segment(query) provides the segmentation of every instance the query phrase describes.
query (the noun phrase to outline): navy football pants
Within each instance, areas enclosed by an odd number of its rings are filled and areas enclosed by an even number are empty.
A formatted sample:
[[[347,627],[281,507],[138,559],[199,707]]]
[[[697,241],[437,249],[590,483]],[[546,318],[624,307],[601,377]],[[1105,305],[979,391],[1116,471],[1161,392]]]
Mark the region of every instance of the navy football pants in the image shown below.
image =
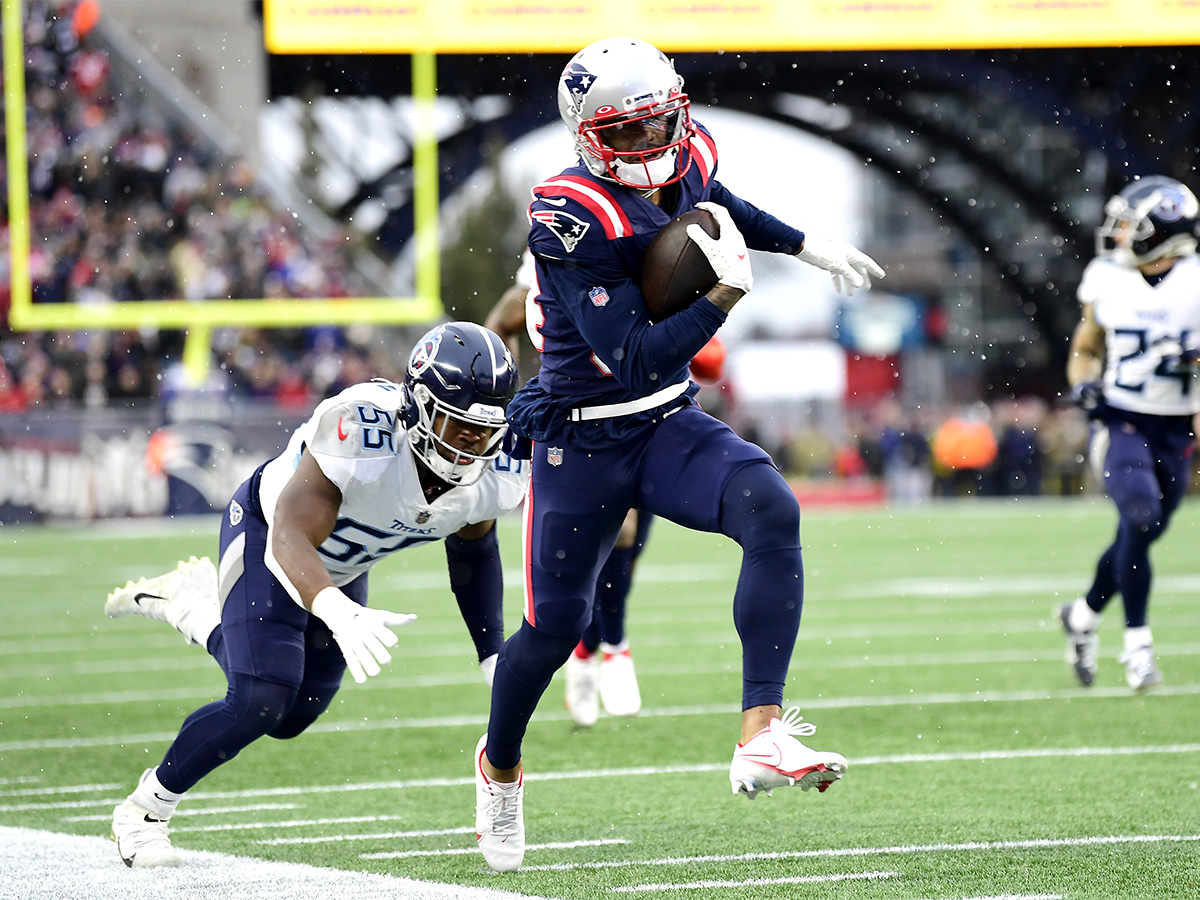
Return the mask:
[[[1146,626],[1151,580],[1149,546],[1164,533],[1174,512],[1186,494],[1191,475],[1191,448],[1186,445],[1182,451],[1166,440],[1151,440],[1131,424],[1116,421],[1108,427],[1110,444],[1105,459],[1105,488],[1119,511],[1119,519],[1115,539],[1099,558],[1093,582],[1086,595],[1088,607],[1101,612],[1119,590],[1123,600],[1126,628]]]
[[[765,452],[692,404],[667,415],[646,440],[603,450],[577,451],[560,437],[534,446],[531,485],[525,508],[526,613],[520,629],[506,641],[499,658],[493,689],[487,751],[489,760],[500,769],[516,766],[527,723],[556,670],[564,663],[591,619],[597,578],[628,508],[637,508],[696,530],[726,534],[743,548],[743,560],[733,603],[734,621],[743,645],[743,708],[782,704],[783,688],[802,610],[803,578],[797,498]]]
[[[257,506],[257,473],[237,490],[222,522],[220,542],[223,601],[221,624],[209,638],[208,649],[228,676],[227,696],[188,715],[158,770],[158,777],[167,790],[184,793],[217,767],[263,735],[285,740],[301,733],[326,710],[339,687],[345,667],[343,655],[325,624],[295,603],[265,565],[267,527]],[[366,604],[367,576],[363,575],[342,590],[359,604]]]

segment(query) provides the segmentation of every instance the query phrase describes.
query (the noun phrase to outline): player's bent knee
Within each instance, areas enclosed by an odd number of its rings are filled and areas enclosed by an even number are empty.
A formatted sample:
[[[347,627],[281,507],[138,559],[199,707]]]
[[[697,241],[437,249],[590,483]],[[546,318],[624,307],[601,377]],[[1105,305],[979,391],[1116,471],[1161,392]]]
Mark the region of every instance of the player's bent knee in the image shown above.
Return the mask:
[[[731,478],[722,496],[720,525],[722,532],[742,544],[766,542],[774,543],[799,544],[800,509],[798,500],[782,475],[773,466],[763,463],[746,466]]]
[[[227,697],[231,710],[247,731],[253,731],[260,735],[272,734],[292,711],[298,691],[295,687],[268,681],[248,675],[237,674]]]

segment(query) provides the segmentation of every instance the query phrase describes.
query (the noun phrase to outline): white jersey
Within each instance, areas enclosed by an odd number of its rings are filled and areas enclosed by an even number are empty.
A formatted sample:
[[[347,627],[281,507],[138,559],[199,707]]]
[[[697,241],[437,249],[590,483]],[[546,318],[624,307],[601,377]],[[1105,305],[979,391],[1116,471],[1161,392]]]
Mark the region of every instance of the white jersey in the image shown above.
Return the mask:
[[[1200,411],[1200,386],[1193,365],[1181,363],[1180,352],[1200,348],[1200,258],[1194,255],[1181,258],[1156,285],[1150,285],[1136,269],[1101,257],[1090,261],[1085,269],[1078,292],[1080,302],[1092,305],[1095,321],[1105,330],[1106,358],[1104,373],[1105,400],[1110,406],[1137,413],[1166,416],[1189,415]]]
[[[421,543],[444,539],[467,525],[497,518],[521,505],[528,482],[528,464],[501,454],[473,484],[453,487],[431,502],[426,500],[418,477],[417,462],[397,411],[401,396],[399,385],[387,382],[359,383],[320,403],[309,420],[294,431],[284,452],[264,466],[259,489],[259,500],[268,525],[272,526],[278,498],[306,447],[327,478],[341,490],[342,498],[335,530],[318,549],[333,583],[342,588],[391,553]]]

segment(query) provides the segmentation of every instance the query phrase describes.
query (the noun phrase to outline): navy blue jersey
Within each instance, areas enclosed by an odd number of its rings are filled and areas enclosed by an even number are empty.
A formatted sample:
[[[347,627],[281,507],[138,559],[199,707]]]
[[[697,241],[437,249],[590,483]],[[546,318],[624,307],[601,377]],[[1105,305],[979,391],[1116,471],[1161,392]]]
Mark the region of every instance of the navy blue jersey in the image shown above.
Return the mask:
[[[704,299],[658,324],[652,324],[639,284],[645,250],[663,225],[706,199],[726,207],[751,249],[795,254],[803,244],[804,234],[743,200],[716,181],[717,147],[709,133],[699,126],[680,165],[690,165],[684,178],[663,192],[676,200],[672,208],[661,208],[637,191],[594,176],[583,164],[576,165],[532,188],[529,246],[536,260],[536,279],[527,300],[528,327],[542,358],[539,373],[517,395],[508,410],[509,421],[518,432],[536,440],[562,427],[570,407],[619,403],[644,397],[688,378],[688,363],[724,322],[726,314]],[[591,424],[590,431],[611,431],[614,440],[622,426]]]

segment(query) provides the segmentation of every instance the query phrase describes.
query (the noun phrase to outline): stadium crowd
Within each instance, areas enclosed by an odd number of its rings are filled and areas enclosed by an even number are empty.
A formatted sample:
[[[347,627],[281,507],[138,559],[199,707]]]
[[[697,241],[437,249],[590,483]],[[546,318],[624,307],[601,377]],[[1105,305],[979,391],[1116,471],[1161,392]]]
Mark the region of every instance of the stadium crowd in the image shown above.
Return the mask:
[[[151,104],[115,85],[107,52],[93,38],[98,7],[94,0],[36,0],[27,4],[25,28],[31,243],[30,268],[34,303],[101,304],[152,299],[287,298],[360,296],[368,293],[350,261],[344,232],[317,241],[300,234],[289,214],[273,208],[255,187],[251,171],[243,162],[223,160],[195,135],[164,117]],[[99,406],[111,401],[139,401],[161,395],[169,387],[171,362],[180,358],[183,338],[178,332],[140,331],[0,334],[0,410],[18,410],[41,404]],[[223,375],[220,383],[234,394],[307,404],[329,391],[358,380],[366,352],[361,336],[332,328],[272,332],[270,341],[255,331],[230,330],[217,336],[216,346]],[[5,322],[10,301],[8,216],[0,238],[0,315]]]
[[[194,134],[167,119],[147,101],[115,84],[107,53],[93,37],[98,8],[94,0],[34,0],[27,4],[25,32],[33,291],[35,302],[95,304],[154,299],[354,297],[368,293],[349,258],[345,233],[317,242],[301,234],[290,215],[273,208],[256,187],[247,164],[223,159]],[[919,502],[931,496],[1073,493],[1082,487],[1087,426],[1079,412],[1030,398],[982,405],[962,416],[951,410],[907,411],[891,400],[851,416],[841,442],[811,428],[768,450],[790,475],[813,479],[879,478],[894,501]],[[157,402],[182,387],[182,333],[149,328],[141,330],[14,333],[0,329],[0,414],[36,408],[87,408]],[[325,396],[374,376],[400,377],[374,330],[325,327],[287,330],[218,329],[213,340],[217,366],[206,388],[305,411]],[[983,456],[969,462],[937,452],[944,432],[965,420],[983,423]],[[0,231],[0,274],[9,275],[8,219]],[[0,320],[7,321],[10,278],[0,276]],[[718,407],[737,403],[721,386],[705,389]]]

